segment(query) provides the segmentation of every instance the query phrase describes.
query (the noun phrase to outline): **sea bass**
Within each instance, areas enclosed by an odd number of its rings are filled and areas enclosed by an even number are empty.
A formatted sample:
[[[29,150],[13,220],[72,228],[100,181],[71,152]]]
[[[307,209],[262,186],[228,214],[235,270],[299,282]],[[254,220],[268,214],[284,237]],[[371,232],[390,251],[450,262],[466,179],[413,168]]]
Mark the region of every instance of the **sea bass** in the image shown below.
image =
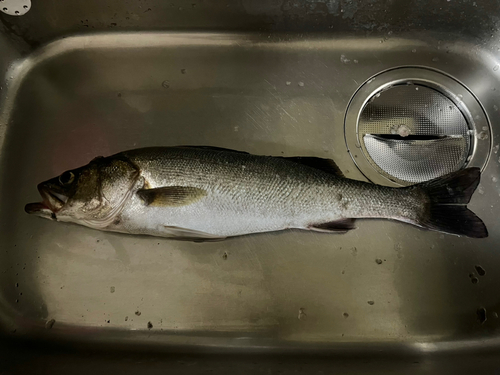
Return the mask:
[[[345,178],[332,160],[309,157],[282,157],[260,156],[220,148],[196,146],[145,148],[122,152],[108,157],[97,157],[85,166],[64,172],[59,176],[37,185],[43,201],[26,205],[25,212],[62,222],[72,222],[96,229],[134,234],[150,235],[197,241],[221,240],[227,237],[295,228],[321,232],[345,232],[354,229],[354,220],[360,218],[392,219],[428,229],[476,238],[488,237],[487,230],[483,222],[466,207],[480,180],[480,168],[464,169],[434,180],[403,188],[386,187]]]

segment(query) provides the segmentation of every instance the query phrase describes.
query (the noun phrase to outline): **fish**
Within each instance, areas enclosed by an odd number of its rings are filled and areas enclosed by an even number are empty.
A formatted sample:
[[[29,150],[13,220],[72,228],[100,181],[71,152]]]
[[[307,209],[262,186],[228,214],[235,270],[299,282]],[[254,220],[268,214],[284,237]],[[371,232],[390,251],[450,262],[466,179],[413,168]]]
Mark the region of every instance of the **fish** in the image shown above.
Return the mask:
[[[474,238],[488,237],[486,225],[467,206],[480,180],[480,168],[466,168],[429,181],[406,187],[389,187],[346,178],[333,160],[313,157],[278,157],[258,155],[210,146],[142,147],[106,157],[96,157],[86,165],[63,173],[37,185],[43,201],[25,205],[25,212],[57,221],[75,223],[95,229],[139,235],[148,235],[201,242],[214,241],[247,234],[297,229],[328,233],[345,233],[356,228],[354,224],[356,219],[388,219],[406,223],[425,229]]]

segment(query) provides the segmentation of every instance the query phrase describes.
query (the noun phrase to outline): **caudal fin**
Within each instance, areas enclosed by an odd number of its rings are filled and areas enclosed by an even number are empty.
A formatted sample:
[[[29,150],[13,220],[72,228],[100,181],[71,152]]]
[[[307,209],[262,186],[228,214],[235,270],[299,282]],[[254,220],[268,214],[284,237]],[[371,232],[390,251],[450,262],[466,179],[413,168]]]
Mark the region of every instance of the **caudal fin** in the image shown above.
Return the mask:
[[[447,175],[443,177],[419,184],[418,187],[425,191],[430,199],[430,206],[426,216],[420,220],[420,225],[433,230],[475,238],[483,238],[488,236],[488,232],[486,227],[482,220],[466,207],[479,183],[480,179],[480,168],[468,168]]]

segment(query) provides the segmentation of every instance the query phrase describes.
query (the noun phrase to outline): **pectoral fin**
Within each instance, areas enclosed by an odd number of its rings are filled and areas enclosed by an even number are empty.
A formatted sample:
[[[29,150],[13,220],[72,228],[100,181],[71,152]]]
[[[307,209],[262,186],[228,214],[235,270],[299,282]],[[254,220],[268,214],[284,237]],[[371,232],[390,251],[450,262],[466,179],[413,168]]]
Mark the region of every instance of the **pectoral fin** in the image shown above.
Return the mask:
[[[207,195],[206,191],[202,189],[194,187],[178,186],[168,186],[170,187],[165,187],[150,189],[142,189],[137,192],[138,196],[142,199],[147,206],[158,207],[178,207],[193,204]]]

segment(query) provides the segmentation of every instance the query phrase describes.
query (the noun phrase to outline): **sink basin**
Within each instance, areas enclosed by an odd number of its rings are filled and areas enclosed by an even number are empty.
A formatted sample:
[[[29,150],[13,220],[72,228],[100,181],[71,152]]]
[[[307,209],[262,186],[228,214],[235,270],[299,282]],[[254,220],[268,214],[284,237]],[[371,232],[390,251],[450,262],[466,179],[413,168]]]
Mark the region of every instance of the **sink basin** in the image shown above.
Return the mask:
[[[500,47],[497,28],[500,2],[412,1],[400,4],[377,1],[269,1],[261,4],[244,0],[232,4],[214,0],[189,3],[90,1],[38,2],[23,16],[0,15],[0,163],[0,286],[1,368],[16,373],[66,373],[111,372],[151,374],[169,370],[178,373],[326,373],[333,367],[347,373],[408,373],[489,371],[498,367],[500,349],[499,246],[500,171],[499,164]],[[358,220],[357,229],[342,236],[294,231],[246,236],[213,243],[194,243],[102,232],[74,225],[50,222],[24,214],[23,205],[38,199],[36,184],[97,157],[144,146],[209,145],[275,156],[319,156],[333,159],[348,178],[363,180],[370,178],[346,142],[347,112],[355,93],[383,72],[412,67],[439,73],[461,86],[477,103],[470,121],[484,116],[482,126],[472,130],[475,145],[470,152],[481,152],[482,181],[469,206],[487,225],[490,237],[478,240],[432,232],[391,221]]]

